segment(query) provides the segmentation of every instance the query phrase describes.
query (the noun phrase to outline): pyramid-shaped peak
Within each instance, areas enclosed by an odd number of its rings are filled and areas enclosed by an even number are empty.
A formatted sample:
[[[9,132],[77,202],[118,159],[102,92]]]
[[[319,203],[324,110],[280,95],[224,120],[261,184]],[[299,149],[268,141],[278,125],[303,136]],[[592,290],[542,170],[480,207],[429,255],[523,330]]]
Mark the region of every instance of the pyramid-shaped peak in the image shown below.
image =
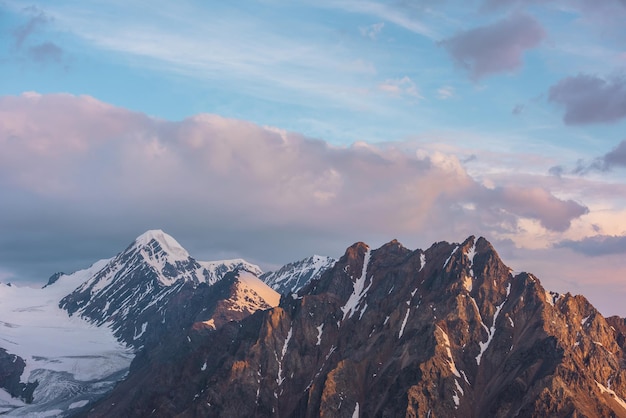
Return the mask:
[[[171,236],[160,229],[156,229],[154,230],[148,230],[135,239],[136,246],[143,247],[150,245],[154,241],[156,241],[164,252],[171,256],[181,260],[185,260],[189,258],[189,254],[176,239]]]

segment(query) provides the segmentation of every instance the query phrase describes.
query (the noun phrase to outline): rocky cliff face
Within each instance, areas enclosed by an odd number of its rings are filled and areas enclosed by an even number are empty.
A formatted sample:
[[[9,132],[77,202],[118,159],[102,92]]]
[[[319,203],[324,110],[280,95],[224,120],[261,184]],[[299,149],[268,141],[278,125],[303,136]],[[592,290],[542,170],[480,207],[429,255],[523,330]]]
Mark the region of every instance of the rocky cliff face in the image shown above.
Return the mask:
[[[229,321],[216,330],[194,327],[179,332],[134,363],[128,376],[111,395],[85,414],[92,416],[218,416],[335,417],[376,416],[447,417],[626,416],[626,381],[624,347],[626,324],[621,318],[604,319],[584,297],[545,292],[537,278],[527,272],[513,276],[486,239],[470,237],[461,244],[437,243],[426,250],[409,251],[395,240],[375,250],[362,243],[353,244],[336,264],[318,279],[310,282],[295,295],[283,297],[278,307],[249,316],[238,323]]]

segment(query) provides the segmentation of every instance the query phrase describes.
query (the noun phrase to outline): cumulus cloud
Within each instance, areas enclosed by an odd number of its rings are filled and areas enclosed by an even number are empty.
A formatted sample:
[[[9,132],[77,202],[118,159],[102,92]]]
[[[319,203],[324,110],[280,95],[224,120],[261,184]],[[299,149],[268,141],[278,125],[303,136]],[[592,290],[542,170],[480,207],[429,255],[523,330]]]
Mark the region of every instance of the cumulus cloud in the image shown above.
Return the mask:
[[[459,66],[469,71],[471,78],[477,80],[491,74],[503,73],[515,71],[522,67],[522,58],[525,51],[537,47],[545,37],[545,31],[539,22],[529,15],[518,13],[489,25],[468,30],[459,33],[453,37],[440,42]]]
[[[581,74],[565,78],[549,89],[549,100],[563,107],[565,111],[563,118],[564,122],[569,125],[579,125],[597,123],[607,123],[616,122],[626,117],[626,76],[622,75],[606,79],[594,75]]]
[[[418,237],[427,243],[444,238],[453,240],[471,234],[486,234],[522,218],[533,218],[549,230],[562,231],[587,209],[575,202],[562,200],[541,189],[518,187],[486,188],[469,176],[455,155],[421,150],[412,153],[387,145],[356,143],[348,147],[337,147],[290,132],[208,114],[197,115],[178,122],[161,120],[106,104],[90,97],[61,94],[45,95],[29,94],[0,98],[0,228],[0,269],[43,278],[56,270],[69,271],[122,249],[133,236],[151,228],[163,228],[179,239],[197,257],[207,259],[241,256],[266,265],[287,262],[319,251],[336,256],[357,239],[379,244],[396,237],[411,245]],[[68,254],[76,260],[76,265],[58,265],[58,260],[68,260]]]
[[[597,235],[579,240],[565,240],[558,243],[555,246],[559,248],[568,248],[588,256],[599,256],[615,254],[626,254],[626,236]]]

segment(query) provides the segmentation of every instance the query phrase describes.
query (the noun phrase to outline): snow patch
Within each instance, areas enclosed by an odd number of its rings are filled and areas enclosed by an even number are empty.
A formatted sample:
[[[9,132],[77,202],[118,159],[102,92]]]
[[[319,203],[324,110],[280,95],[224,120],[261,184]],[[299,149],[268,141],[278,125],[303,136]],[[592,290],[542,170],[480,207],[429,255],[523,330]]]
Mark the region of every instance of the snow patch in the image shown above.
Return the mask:
[[[461,376],[456,366],[452,355],[449,337],[443,329],[438,326],[435,327],[440,331],[442,336],[448,359],[448,363],[451,371],[456,377],[460,378]]]
[[[317,337],[317,341],[316,345],[318,346],[321,344],[323,331],[324,324],[322,324],[317,327],[316,326],[318,333]]]
[[[419,271],[422,271],[426,264],[426,257],[424,253],[421,253],[420,256],[420,267]]]
[[[473,279],[474,275],[473,268],[474,260],[475,254],[476,256],[475,241],[465,254],[468,258],[469,259],[470,271],[470,275]]]
[[[81,408],[85,406],[89,403],[89,400],[82,400],[80,401],[74,402],[69,405],[68,409],[72,409]]]
[[[362,299],[372,285],[371,280],[368,287],[365,289],[365,284],[367,276],[367,270],[371,254],[371,250],[368,248],[364,256],[362,271],[361,276],[354,282],[353,291],[343,307],[340,309],[344,312],[343,320],[352,317]]]
[[[148,322],[144,322],[141,327],[141,331],[137,334],[137,333],[134,334],[133,339],[134,340],[136,340],[140,338],[145,332],[147,328]]]
[[[410,312],[410,307],[407,311],[402,323],[401,326],[398,337],[399,339],[402,337],[405,327],[407,323]]]
[[[487,329],[488,337],[487,341],[483,343],[479,342],[481,350],[479,354],[476,357],[477,364],[480,365],[480,361],[483,354],[485,352],[492,340],[496,330],[496,326],[495,328],[497,318],[506,300],[497,306],[494,314],[491,328],[488,331]],[[483,322],[483,328],[485,326]]]
[[[459,247],[458,248],[458,244],[452,251],[449,256],[446,260],[443,265],[444,270],[445,269],[449,262],[452,257]]]
[[[278,366],[278,372],[276,381],[279,387],[281,386],[285,379],[282,374],[283,371],[282,366],[282,362],[287,351],[288,345],[291,339],[293,331],[293,327],[290,327],[283,346],[281,351],[280,360],[275,353]]]
[[[357,402],[355,406],[355,408],[352,415],[352,418],[359,418],[360,413],[359,408],[359,403]]]
[[[462,369],[460,372],[462,375],[465,381],[469,386],[470,384],[470,382],[469,382],[465,373]]]
[[[626,411],[626,402],[620,397],[612,390],[608,388],[601,384],[596,380],[595,382],[602,394],[607,393],[611,396],[612,399],[616,401],[619,406],[625,411]]]

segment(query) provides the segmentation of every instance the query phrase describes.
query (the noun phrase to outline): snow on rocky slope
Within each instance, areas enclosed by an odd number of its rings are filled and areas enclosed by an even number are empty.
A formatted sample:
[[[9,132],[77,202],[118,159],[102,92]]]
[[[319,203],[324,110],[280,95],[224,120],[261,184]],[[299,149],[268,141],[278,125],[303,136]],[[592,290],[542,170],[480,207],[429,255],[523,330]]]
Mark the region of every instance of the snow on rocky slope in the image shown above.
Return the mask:
[[[321,277],[319,276],[334,265],[336,260],[329,257],[315,255],[299,261],[287,264],[282,267],[277,271],[264,273],[260,277],[263,281],[279,293],[284,294],[295,293],[307,283],[312,280]]]

